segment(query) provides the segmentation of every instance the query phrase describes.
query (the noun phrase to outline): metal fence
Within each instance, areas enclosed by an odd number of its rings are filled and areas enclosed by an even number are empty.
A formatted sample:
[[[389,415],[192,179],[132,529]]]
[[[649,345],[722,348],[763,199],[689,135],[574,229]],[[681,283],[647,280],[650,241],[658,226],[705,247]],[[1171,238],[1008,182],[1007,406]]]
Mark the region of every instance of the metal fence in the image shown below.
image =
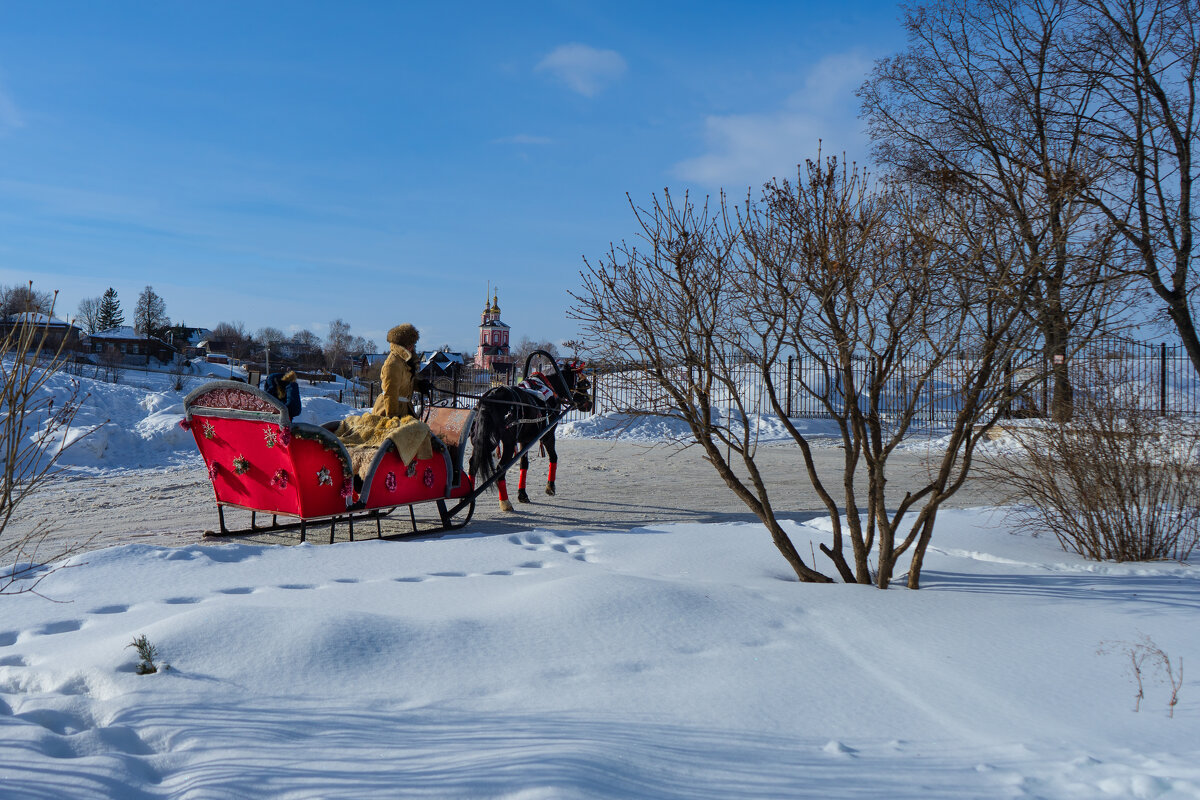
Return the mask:
[[[432,379],[431,397],[434,405],[450,407],[473,407],[483,393],[494,386],[511,385],[519,378],[510,373],[499,372],[467,366],[462,366],[449,375],[439,376]],[[380,385],[378,381],[361,382],[347,390],[344,401],[359,408],[371,408],[380,391]]]
[[[1200,382],[1182,345],[1147,343],[1113,337],[1097,341],[1074,353],[1068,361],[1068,376],[1078,399],[1102,387],[1109,397],[1126,400],[1130,407],[1165,415],[1200,416]],[[909,361],[884,386],[878,404],[884,418],[903,415],[917,386],[915,376],[929,373],[915,404],[917,421],[935,422],[951,418],[961,409],[963,378],[974,366],[968,357],[948,359],[930,371],[927,363]],[[770,366],[769,377],[786,415],[793,418],[827,418],[855,399],[847,395],[840,374],[827,374],[819,361],[796,353]],[[580,420],[599,413],[641,411],[669,413],[674,405],[643,367],[631,366],[589,372],[594,404],[592,412],[571,411],[565,421]],[[741,405],[749,415],[774,415],[761,367],[745,362],[729,362],[727,386],[714,386],[708,398],[714,408],[730,411]],[[488,388],[516,383],[522,376],[465,366],[451,375],[434,378],[433,403],[444,406],[473,407]],[[1049,363],[1037,357],[1010,371],[1009,384],[1024,386],[1010,406],[1012,415],[1043,416],[1055,401]],[[346,400],[360,407],[370,407],[379,393],[378,382],[357,388]],[[868,384],[871,364],[865,359],[851,365],[856,388]]]
[[[1068,361],[1068,377],[1078,400],[1103,389],[1104,396],[1140,410],[1166,415],[1194,416],[1200,414],[1200,381],[1182,345],[1152,344],[1114,338],[1095,342],[1073,354]],[[935,422],[951,418],[961,409],[966,375],[974,368],[969,357],[949,359],[930,370],[928,362],[909,361],[882,388],[878,406],[884,418],[905,414],[911,394],[919,388],[915,376],[928,374],[914,403],[917,421]],[[770,382],[786,415],[795,418],[827,418],[856,400],[865,407],[864,397],[852,398],[844,389],[841,375],[824,369],[817,359],[795,354],[770,366]],[[660,392],[644,368],[632,366],[593,375],[594,413],[639,411],[670,412],[671,399]],[[729,411],[741,405],[747,414],[773,415],[765,378],[760,365],[731,362],[726,370],[729,385],[713,386],[708,401],[715,408]],[[1050,363],[1039,356],[1008,372],[1009,395],[1016,398],[1007,404],[1006,413],[1017,416],[1045,416],[1054,400]],[[869,383],[871,366],[866,359],[852,363],[853,385],[859,388]],[[572,412],[568,419],[586,417],[580,412]]]

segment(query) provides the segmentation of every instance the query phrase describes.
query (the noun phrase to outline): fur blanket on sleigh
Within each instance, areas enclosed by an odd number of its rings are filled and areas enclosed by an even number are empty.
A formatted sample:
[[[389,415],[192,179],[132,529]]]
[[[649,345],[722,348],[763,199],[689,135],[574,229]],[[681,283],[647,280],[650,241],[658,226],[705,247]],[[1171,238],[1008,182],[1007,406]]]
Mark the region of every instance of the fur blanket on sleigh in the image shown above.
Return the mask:
[[[346,447],[351,457],[354,473],[364,480],[379,447],[387,440],[391,440],[400,458],[406,465],[415,460],[432,458],[431,431],[425,423],[410,415],[402,418],[384,416],[370,412],[357,416],[347,417],[340,422],[336,434]]]

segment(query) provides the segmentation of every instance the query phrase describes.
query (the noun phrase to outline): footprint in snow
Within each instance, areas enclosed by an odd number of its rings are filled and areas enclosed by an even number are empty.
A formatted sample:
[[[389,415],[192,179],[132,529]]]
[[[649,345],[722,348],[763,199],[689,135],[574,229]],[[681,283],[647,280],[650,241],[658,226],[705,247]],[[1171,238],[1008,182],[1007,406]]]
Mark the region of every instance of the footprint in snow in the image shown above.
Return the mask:
[[[91,610],[87,613],[99,615],[105,615],[123,613],[129,610],[129,606],[122,604],[113,604],[99,607]]]

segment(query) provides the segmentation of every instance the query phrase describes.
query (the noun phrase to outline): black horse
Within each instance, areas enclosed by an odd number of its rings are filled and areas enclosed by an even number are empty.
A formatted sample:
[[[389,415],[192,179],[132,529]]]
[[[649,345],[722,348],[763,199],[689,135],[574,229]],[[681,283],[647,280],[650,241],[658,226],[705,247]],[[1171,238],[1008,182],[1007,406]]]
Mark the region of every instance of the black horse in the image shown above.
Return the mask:
[[[480,400],[471,439],[473,449],[469,464],[469,473],[476,482],[487,481],[498,469],[492,453],[500,447],[500,465],[506,464],[521,450],[549,429],[540,440],[550,461],[546,493],[554,496],[557,458],[554,436],[556,424],[551,424],[567,407],[589,412],[592,406],[589,394],[590,384],[583,374],[583,364],[574,361],[556,363],[550,374],[530,373],[526,363],[526,379],[516,387],[496,387],[485,392]],[[520,474],[517,498],[519,502],[530,502],[525,486],[528,467],[528,456],[523,454],[520,460]],[[496,483],[502,510],[512,511],[513,507],[508,498],[505,476],[502,472]]]

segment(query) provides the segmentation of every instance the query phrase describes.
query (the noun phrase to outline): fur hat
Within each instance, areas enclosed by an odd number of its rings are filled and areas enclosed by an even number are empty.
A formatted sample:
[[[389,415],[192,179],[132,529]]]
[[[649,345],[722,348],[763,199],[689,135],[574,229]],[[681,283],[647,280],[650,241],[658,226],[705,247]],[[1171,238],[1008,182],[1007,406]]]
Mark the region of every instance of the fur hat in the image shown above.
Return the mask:
[[[411,323],[405,323],[394,327],[387,333],[387,341],[392,344],[396,344],[410,351],[412,351],[419,338],[419,332]]]
[[[297,376],[294,370],[289,370],[279,378],[280,383],[290,383],[296,381]]]

